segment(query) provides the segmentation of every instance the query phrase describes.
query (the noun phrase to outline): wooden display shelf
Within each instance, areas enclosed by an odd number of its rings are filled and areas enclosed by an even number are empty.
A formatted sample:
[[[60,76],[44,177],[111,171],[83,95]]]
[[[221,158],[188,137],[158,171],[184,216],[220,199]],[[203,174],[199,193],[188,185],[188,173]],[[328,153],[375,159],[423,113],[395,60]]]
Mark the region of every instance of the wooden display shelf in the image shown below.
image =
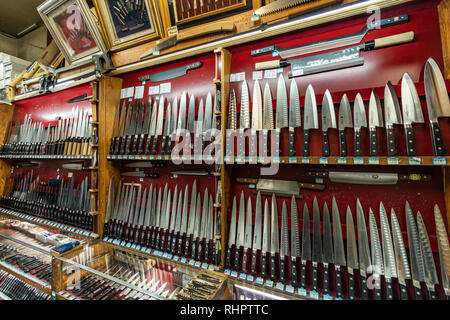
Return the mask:
[[[158,161],[170,161],[174,160],[183,161],[204,161],[202,160],[211,161],[215,161],[217,157],[211,156],[204,158],[201,156],[188,155],[184,156],[184,155],[173,157],[170,155],[126,155],[128,154],[120,155],[116,155],[108,154],[105,159],[112,160],[136,160],[147,161],[151,160]]]
[[[41,291],[45,292],[46,294],[51,295],[51,285],[42,280],[15,267],[4,262],[5,261],[0,261],[0,269],[1,269],[17,278],[34,287]]]
[[[68,292],[64,290],[62,290],[58,292],[57,291],[56,296],[57,300],[83,300],[83,301],[85,300],[77,296],[75,296]]]
[[[38,217],[32,216],[22,213],[8,209],[0,208],[0,215],[5,215],[21,221],[29,222],[40,226],[58,231],[63,231],[68,233],[74,236],[95,239],[99,237],[98,234],[85,230],[60,223],[46,219]]]
[[[49,160],[88,160],[92,159],[92,155],[0,155],[0,159],[8,159],[12,160],[23,159],[30,159]]]

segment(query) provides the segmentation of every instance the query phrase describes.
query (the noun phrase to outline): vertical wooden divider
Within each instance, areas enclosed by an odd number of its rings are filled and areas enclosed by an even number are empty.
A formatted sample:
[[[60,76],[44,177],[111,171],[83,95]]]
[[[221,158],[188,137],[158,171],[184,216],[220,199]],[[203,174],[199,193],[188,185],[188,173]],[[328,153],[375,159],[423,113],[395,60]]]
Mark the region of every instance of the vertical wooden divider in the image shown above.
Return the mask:
[[[7,138],[8,134],[9,125],[12,120],[14,112],[14,105],[0,104],[0,119],[3,119],[0,122],[0,141],[2,144],[6,142],[5,139]],[[11,164],[8,160],[0,159],[0,195],[4,194],[6,185],[13,182],[10,178]]]
[[[98,196],[99,208],[98,206],[97,233],[103,235],[103,230],[107,203],[108,199],[108,193],[110,178],[114,176],[116,185],[118,186],[120,175],[120,163],[116,163],[107,160],[106,156],[109,152],[111,139],[113,136],[113,125],[115,112],[119,108],[120,98],[120,94],[123,79],[103,76],[100,82],[99,92],[98,137]]]

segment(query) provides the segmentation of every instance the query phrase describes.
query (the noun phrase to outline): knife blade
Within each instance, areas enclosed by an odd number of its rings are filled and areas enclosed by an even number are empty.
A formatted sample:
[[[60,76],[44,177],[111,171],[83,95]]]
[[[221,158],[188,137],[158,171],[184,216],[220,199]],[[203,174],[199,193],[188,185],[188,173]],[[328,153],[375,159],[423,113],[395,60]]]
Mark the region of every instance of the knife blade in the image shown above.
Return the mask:
[[[196,203],[197,197],[197,184],[195,179],[193,184],[189,209],[189,218],[187,231],[186,235],[185,252],[185,256],[188,257],[190,256],[189,250],[191,242],[193,241],[193,237],[195,226],[195,216],[197,205],[201,205]]]
[[[440,210],[437,204],[435,204],[434,209],[434,216],[435,220],[437,241],[438,245],[439,256],[442,284],[446,300],[450,300],[450,287],[449,283],[450,271],[450,247],[447,233],[444,221],[441,214]]]
[[[206,140],[207,137],[212,135],[210,134],[212,133],[208,133],[212,128],[213,113],[212,108],[213,108],[212,103],[212,96],[210,92],[208,92],[208,93],[205,104],[204,120],[203,127],[204,142],[203,143],[202,150],[205,150]]]
[[[249,269],[248,268],[248,251],[252,249],[252,238],[253,240],[252,232],[252,228],[253,224],[252,223],[253,213],[251,199],[252,198],[248,197],[247,202],[246,214],[245,225],[244,244],[243,247],[243,256],[242,269],[245,274],[247,274]]]
[[[244,133],[245,129],[250,128],[250,112],[249,107],[250,109],[249,93],[247,83],[244,79],[241,88],[241,99],[240,122],[240,132],[238,140],[238,156],[244,157],[246,153],[245,146],[245,137]]]
[[[267,199],[265,200],[264,209],[264,218],[263,237],[262,241],[261,264],[261,276],[264,280],[266,278],[267,262],[267,254],[270,250],[271,240],[271,229],[270,220],[271,222],[269,205]]]
[[[251,141],[250,145],[253,147],[256,154],[258,149],[257,144],[257,131],[263,130],[263,110],[261,90],[258,80],[256,80],[253,85],[252,104],[252,110],[251,137]]]
[[[447,151],[445,148],[441,131],[438,120],[441,117],[450,117],[450,103],[443,76],[436,62],[430,57],[425,64],[424,77],[425,94],[426,98],[428,114],[430,121],[430,128],[432,140],[434,155],[439,156],[445,155]]]
[[[158,113],[156,122],[155,135],[153,143],[152,154],[153,155],[155,155],[157,151],[158,139],[159,136],[162,136],[163,132],[164,112],[164,107],[165,101],[164,96],[160,96],[158,108]]]
[[[371,243],[370,241],[371,248],[373,269],[372,271],[372,275],[375,280],[374,293],[374,300],[381,300],[382,298],[379,284],[381,283],[380,276],[384,274],[384,270],[383,255],[380,242],[378,231],[377,223],[373,212],[371,208],[369,210],[369,223],[370,235]]]
[[[318,123],[317,108],[316,100],[314,90],[310,83],[307,88],[305,96],[304,117],[304,128],[303,151],[303,156],[309,157],[310,153],[310,149],[309,145],[310,139],[309,135],[310,133],[310,129],[318,129],[319,127]]]
[[[356,208],[357,216],[358,242],[359,263],[359,267],[361,283],[361,300],[369,300],[368,290],[367,283],[367,275],[369,266],[371,266],[371,261],[370,250],[368,240],[367,229],[364,214],[364,212],[358,197],[357,200]]]
[[[359,156],[363,155],[363,151],[361,133],[361,127],[367,127],[366,113],[364,103],[359,92],[355,97],[353,113],[354,127],[354,155]]]
[[[319,293],[318,282],[318,277],[319,277],[317,268],[318,264],[322,263],[323,259],[322,252],[322,239],[321,224],[320,213],[318,204],[316,196],[314,197],[313,204],[313,231],[312,254],[312,265],[313,269],[312,280],[312,288],[315,292]]]
[[[239,207],[239,217],[237,223],[238,223],[237,230],[235,259],[235,263],[234,266],[236,270],[241,270],[240,257],[240,251],[244,249],[240,247],[244,247],[245,231],[245,200],[244,193],[245,192],[241,191]]]
[[[177,252],[178,256],[181,256],[182,252],[182,248],[183,238],[185,235],[185,242],[188,242],[187,226],[188,216],[188,208],[189,202],[188,204],[189,190],[189,186],[187,185],[186,184],[183,200],[182,218],[181,219],[180,233],[178,239],[178,245]]]
[[[383,118],[381,110],[381,103],[377,91],[373,89],[370,96],[369,105],[369,142],[370,146],[369,151],[370,156],[377,156],[378,152],[378,148],[377,127],[383,127]]]
[[[352,214],[351,210],[349,206],[347,206],[346,215],[346,220],[347,242],[347,259],[348,281],[348,297],[351,301],[356,299],[355,293],[356,289],[355,287],[354,270],[359,268],[357,251],[356,244],[356,240],[354,228],[354,223]]]
[[[164,71],[143,76],[138,77],[138,81],[142,82],[145,81],[149,80],[152,82],[159,82],[168,80],[182,76],[187,74],[187,71],[197,69],[201,67],[203,63],[200,61],[198,61],[181,67],[179,67]]]
[[[171,120],[172,114],[172,110],[171,103],[169,102],[166,109],[166,117],[165,124],[164,133],[162,137],[161,148],[161,154],[166,154],[166,146],[167,138],[169,138],[173,130],[171,126],[172,124],[172,118]]]
[[[345,132],[345,128],[353,128],[353,123],[352,116],[350,108],[350,104],[346,94],[344,94],[340,102],[339,113],[338,118],[339,116],[338,123],[339,136],[340,156],[345,158],[347,155],[347,146]]]
[[[296,201],[295,196],[292,196],[291,201],[291,260],[292,258],[291,265],[291,281],[293,287],[298,287],[298,281],[297,262],[297,258],[300,258],[300,240],[299,225],[297,205]]]
[[[199,105],[198,112],[195,129],[194,148],[194,154],[198,154],[196,155],[202,154],[202,150],[198,150],[203,147],[202,146],[203,142],[203,131],[204,111],[204,106],[203,99],[201,99]]]
[[[397,151],[395,139],[394,124],[401,125],[403,121],[401,116],[399,104],[396,94],[391,82],[389,80],[385,87],[384,96],[384,108],[386,128],[387,152],[388,156],[392,156],[397,155]]]
[[[157,114],[158,107],[156,99],[153,104],[149,129],[146,143],[145,150],[145,154],[149,154],[150,152],[151,139],[155,136],[156,132]]]
[[[343,241],[339,210],[337,204],[335,197],[332,197],[332,208],[333,230],[333,246],[335,258],[335,262],[336,282],[336,298],[342,300],[343,298],[342,282],[341,271],[341,267],[346,267],[346,261]]]
[[[232,208],[232,214],[229,232],[228,241],[228,246],[226,258],[226,267],[228,268],[232,268],[231,261],[232,248],[234,244],[235,246],[236,236],[236,195],[233,199]]]
[[[289,105],[289,136],[288,140],[289,148],[289,156],[293,156],[296,154],[295,147],[295,128],[301,126],[301,119],[300,102],[298,88],[295,79],[292,79],[290,85],[290,91],[289,98],[290,96]]]
[[[288,214],[286,204],[283,200],[282,213],[281,235],[280,258],[280,280],[283,284],[286,280],[286,267],[285,263],[287,258],[290,256],[289,247],[289,242],[288,219]]]
[[[278,210],[276,201],[275,194],[272,194],[271,211],[271,240],[270,253],[271,259],[270,263],[271,275],[271,280],[275,282],[277,280],[278,272],[277,267],[278,265],[276,257],[276,254],[279,253],[279,239],[278,216]]]
[[[257,271],[257,258],[258,250],[261,250],[262,238],[262,207],[261,194],[258,190],[256,201],[255,214],[255,219],[253,237],[252,253],[251,270],[252,274],[256,275]]]
[[[262,147],[262,156],[265,157],[268,155],[268,130],[274,130],[273,119],[273,109],[271,91],[267,82],[264,89],[264,97],[263,95],[264,102],[263,117],[263,121],[262,140],[263,138]]]
[[[334,105],[331,95],[328,89],[327,89],[324,94],[322,102],[322,122],[323,152],[323,156],[330,156],[330,149],[328,133],[328,129],[337,127],[335,114]]]
[[[330,284],[332,280],[331,274],[329,272],[329,264],[334,264],[334,257],[332,237],[331,227],[331,223],[328,206],[325,201],[323,208],[323,229],[324,227],[323,236],[323,265],[324,269],[323,288],[323,294],[332,300],[332,298],[330,295]]]
[[[307,280],[307,276],[306,271],[307,261],[311,261],[311,246],[310,231],[310,227],[309,212],[307,204],[304,204],[303,213],[302,239],[301,248],[302,246],[301,261],[301,274],[300,287],[306,291],[308,281]]]
[[[287,95],[287,91],[283,75],[281,73],[278,78],[277,89],[276,114],[276,124],[275,129],[276,127],[275,136],[275,152],[281,154],[280,145],[281,129],[287,127],[288,127],[288,114]]]
[[[393,294],[392,287],[391,279],[397,277],[397,269],[394,250],[392,242],[391,233],[389,225],[389,222],[385,208],[382,202],[380,202],[380,220],[382,240],[383,257],[384,269],[386,292],[386,300],[393,300],[394,298]]]

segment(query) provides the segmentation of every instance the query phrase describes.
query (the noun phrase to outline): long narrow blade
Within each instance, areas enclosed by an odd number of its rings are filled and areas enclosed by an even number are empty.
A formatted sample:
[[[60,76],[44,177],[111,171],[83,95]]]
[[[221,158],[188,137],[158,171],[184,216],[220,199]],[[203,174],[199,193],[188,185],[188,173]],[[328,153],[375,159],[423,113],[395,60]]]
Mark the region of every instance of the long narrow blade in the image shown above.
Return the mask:
[[[158,136],[163,134],[163,129],[164,111],[164,105],[165,101],[164,96],[161,96],[159,102],[158,113],[156,127],[156,135]]]
[[[278,217],[278,212],[275,194],[272,194],[271,216],[271,248],[270,253],[274,254],[279,251],[279,238]]]
[[[383,254],[382,252],[381,245],[379,237],[377,223],[374,215],[372,209],[369,209],[369,224],[371,244],[372,262],[375,268],[374,268],[373,272],[380,275],[384,274]]]
[[[239,217],[237,222],[238,224],[237,236],[236,245],[237,247],[244,246],[245,232],[245,200],[243,191],[242,190],[240,198],[239,211]]]
[[[300,257],[300,237],[298,221],[298,213],[296,201],[295,196],[292,196],[291,201],[291,251],[293,256],[296,257]]]
[[[204,117],[203,130],[206,131],[212,128],[212,97],[210,92],[208,92],[208,93],[205,104],[205,112]]]
[[[188,228],[188,232],[186,232],[190,235],[193,234],[195,225],[195,217],[197,202],[196,204],[197,196],[197,186],[196,181],[195,179],[192,188],[191,199],[190,204]]]
[[[426,227],[420,212],[417,212],[417,223],[419,235],[420,243],[424,259],[425,275],[425,281],[428,286],[433,286],[438,283],[438,279],[436,270],[433,256]]]
[[[412,279],[421,282],[425,280],[425,273],[423,257],[422,251],[420,243],[418,231],[414,217],[410,206],[408,202],[406,202],[405,206],[406,222],[408,238],[409,248],[409,252],[411,264],[411,271]]]
[[[316,196],[313,201],[313,232],[312,255],[312,260],[318,263],[321,263],[323,259],[322,256],[322,241],[321,224],[319,207],[318,204]]]
[[[177,129],[186,129],[186,117],[187,99],[187,95],[185,91],[183,91],[180,102],[180,108],[179,112],[177,125]]]
[[[253,237],[253,249],[256,250],[261,250],[261,243],[262,237],[261,239],[262,233],[261,235],[262,229],[262,205],[261,196],[260,192],[258,192],[256,202],[255,217],[255,221]]]
[[[187,121],[187,130],[193,133],[195,128],[194,129],[195,113],[195,98],[193,94],[191,94],[189,101],[189,105]]]
[[[287,209],[285,201],[283,201],[282,212],[281,234],[281,240],[280,255],[282,258],[288,256],[290,256],[289,247],[289,241],[288,220],[288,216]]]
[[[396,215],[394,209],[391,209],[391,222],[393,237],[394,247],[398,277],[400,281],[407,279],[411,279],[411,274],[406,251],[404,244],[401,228]]]
[[[287,95],[287,91],[283,75],[281,73],[278,79],[277,90],[276,114],[276,127],[277,129],[284,128],[288,126],[288,114]]]
[[[310,226],[309,211],[307,206],[305,202],[303,212],[303,220],[302,241],[302,252],[301,256],[302,260],[305,260],[310,261],[311,259],[311,249],[310,230]]]
[[[385,276],[388,278],[397,277],[397,270],[394,250],[392,242],[391,233],[389,225],[389,221],[384,206],[382,202],[380,202],[380,218],[382,241],[383,255],[383,259],[385,270]]]
[[[289,126],[292,127],[300,127],[301,125],[301,121],[300,102],[298,89],[297,84],[294,78],[292,80],[291,78],[290,90],[289,99],[290,97],[289,106]]]
[[[105,222],[106,222],[110,220],[112,211],[113,210],[114,198],[115,189],[114,186],[114,177],[111,177],[109,187],[108,196],[108,200],[107,204]]]
[[[369,244],[368,240],[367,229],[363,210],[359,199],[357,199],[357,218],[358,240],[358,248],[359,258],[360,270],[363,272],[367,272],[368,267],[371,265],[371,260]]]
[[[329,212],[329,210],[326,202],[325,201],[323,208],[323,223],[324,227],[323,244],[323,262],[326,263],[334,263],[333,243],[332,240],[331,222]]]
[[[253,240],[252,233],[252,226],[253,226],[252,222],[253,212],[252,208],[251,197],[248,197],[247,202],[246,217],[245,228],[244,243],[244,247],[247,248],[252,248],[252,238]]]
[[[333,229],[333,233],[335,261],[335,265],[340,266],[346,266],[346,261],[343,241],[341,225],[340,216],[339,210],[335,199],[333,196],[332,201],[332,209]]]
[[[310,85],[308,85],[305,97],[304,118],[304,128],[305,130],[314,129],[318,129],[319,126],[318,123],[317,107],[315,95],[313,87]]]
[[[436,229],[436,233],[438,245],[440,266],[442,283],[444,290],[449,290],[450,288],[449,282],[450,274],[450,248],[447,231],[446,230],[445,224],[438,206],[439,205],[435,205],[434,210],[434,214]]]
[[[270,237],[271,233],[270,218],[270,211],[268,202],[266,199],[264,206],[264,224],[263,231],[262,252],[265,252],[263,253],[270,251],[270,245],[271,241]]]
[[[355,232],[354,227],[354,223],[352,213],[349,206],[347,206],[346,216],[347,246],[347,263],[349,268],[353,269],[357,269],[359,268],[358,261]]]

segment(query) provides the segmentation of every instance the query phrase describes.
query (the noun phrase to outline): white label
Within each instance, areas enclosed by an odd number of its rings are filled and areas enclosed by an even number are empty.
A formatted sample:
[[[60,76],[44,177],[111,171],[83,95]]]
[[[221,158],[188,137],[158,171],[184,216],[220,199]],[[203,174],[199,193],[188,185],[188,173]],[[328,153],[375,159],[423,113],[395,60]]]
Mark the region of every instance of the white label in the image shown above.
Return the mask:
[[[142,99],[144,95],[144,86],[137,86],[135,91],[134,98],[135,99]]]
[[[398,165],[399,163],[399,159],[397,158],[387,158],[387,164],[390,165]]]
[[[149,89],[149,95],[158,94],[159,94],[160,86],[150,86]]]
[[[122,90],[121,88],[120,99],[124,99],[126,95],[126,88],[123,88]]]
[[[230,82],[241,82],[245,80],[245,72],[241,72],[239,73],[235,73],[230,75]]]
[[[258,80],[263,79],[263,71],[261,70],[259,71],[253,71],[253,80]]]
[[[160,91],[159,89],[160,94],[166,93],[170,93],[171,91],[171,83],[169,82],[167,83],[161,83],[160,86]]]
[[[264,73],[264,78],[266,79],[277,78],[277,69],[268,69],[270,70],[265,70]]]
[[[328,158],[325,158],[321,157],[323,158],[319,158],[319,164],[328,164]]]
[[[292,71],[292,76],[294,77],[298,76],[302,76],[304,73],[304,71],[302,67],[301,69],[297,69]]]
[[[168,28],[167,27],[167,32],[169,37],[170,37],[177,34],[178,33],[178,29],[177,26],[173,26]]]
[[[132,98],[134,93],[134,87],[130,87],[126,89],[126,91],[127,89],[125,98]]]

